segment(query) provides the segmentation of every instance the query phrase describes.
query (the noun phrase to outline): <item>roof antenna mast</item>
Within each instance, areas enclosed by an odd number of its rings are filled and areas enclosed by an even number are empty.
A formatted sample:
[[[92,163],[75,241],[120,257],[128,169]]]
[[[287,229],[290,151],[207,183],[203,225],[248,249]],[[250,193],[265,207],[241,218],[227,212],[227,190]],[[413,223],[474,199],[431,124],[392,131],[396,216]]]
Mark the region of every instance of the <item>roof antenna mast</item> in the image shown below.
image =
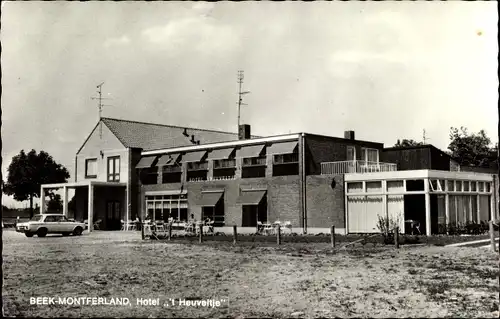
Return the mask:
[[[103,81],[101,84],[97,85],[97,92],[99,96],[97,97],[91,97],[91,99],[96,100],[98,100],[99,119],[100,127],[100,137],[102,140],[102,124],[101,120],[102,116],[102,112],[103,106],[105,106],[102,102],[102,100],[106,99],[110,99],[108,98],[103,98],[102,95],[102,87],[104,83]]]
[[[238,99],[238,103],[237,101],[238,107],[238,121],[237,132],[239,132],[240,124],[241,105],[248,105],[244,103],[243,104],[242,99],[244,94],[247,94],[251,92],[249,91],[242,91],[242,87],[244,76],[244,72],[243,70],[239,70],[237,76],[237,83],[239,84]]]

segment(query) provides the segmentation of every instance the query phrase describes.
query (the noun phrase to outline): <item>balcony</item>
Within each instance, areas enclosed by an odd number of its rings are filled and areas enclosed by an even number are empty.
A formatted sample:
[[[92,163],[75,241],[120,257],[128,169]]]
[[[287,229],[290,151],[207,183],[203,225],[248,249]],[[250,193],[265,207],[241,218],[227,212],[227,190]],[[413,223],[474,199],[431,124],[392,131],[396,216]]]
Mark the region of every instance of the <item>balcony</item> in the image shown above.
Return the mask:
[[[331,175],[351,173],[361,173],[382,172],[397,171],[397,164],[389,163],[374,162],[360,161],[340,161],[338,162],[327,162],[321,163],[321,175]]]

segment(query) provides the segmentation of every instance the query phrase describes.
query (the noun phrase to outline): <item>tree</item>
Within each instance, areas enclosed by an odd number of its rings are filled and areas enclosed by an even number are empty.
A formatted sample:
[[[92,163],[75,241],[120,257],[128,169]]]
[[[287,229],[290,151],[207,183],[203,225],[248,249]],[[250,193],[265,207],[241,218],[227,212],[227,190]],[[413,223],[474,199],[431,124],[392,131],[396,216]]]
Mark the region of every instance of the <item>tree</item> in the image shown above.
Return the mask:
[[[418,142],[412,139],[403,139],[402,141],[398,139],[396,145],[395,143],[394,147],[410,147],[423,145],[423,143],[422,142]]]
[[[22,149],[19,154],[13,157],[8,169],[8,177],[3,189],[3,192],[8,195],[13,195],[14,199],[18,201],[30,200],[30,216],[33,217],[33,198],[40,198],[40,190],[42,184],[55,183],[65,183],[69,177],[69,173],[65,167],[55,162],[49,154],[43,151],[37,154],[35,150],[31,150],[27,155]],[[48,193],[41,195],[46,196]]]
[[[61,212],[63,208],[63,202],[60,195],[58,194],[49,194],[50,199],[49,200],[47,203],[47,211],[52,212]]]
[[[497,150],[498,144],[491,146],[491,140],[486,134],[484,130],[482,130],[477,133],[469,133],[466,127],[457,128],[451,127],[450,130],[450,143],[448,147],[451,153],[451,156],[457,160],[460,165],[474,166],[479,167],[488,167],[497,160]]]

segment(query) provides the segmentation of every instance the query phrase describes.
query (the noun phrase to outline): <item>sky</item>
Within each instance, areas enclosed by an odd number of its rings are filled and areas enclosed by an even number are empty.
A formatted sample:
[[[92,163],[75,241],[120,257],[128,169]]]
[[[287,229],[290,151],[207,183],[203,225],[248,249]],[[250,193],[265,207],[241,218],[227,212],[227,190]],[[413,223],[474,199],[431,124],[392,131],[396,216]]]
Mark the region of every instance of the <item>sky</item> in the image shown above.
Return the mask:
[[[241,109],[242,123],[251,124],[252,134],[261,136],[303,132],[342,137],[345,130],[355,130],[357,139],[383,142],[387,147],[404,138],[422,141],[424,128],[427,142],[445,150],[449,143],[449,128],[464,126],[474,132],[484,129],[493,142],[497,141],[498,68],[497,13],[496,2],[247,2],[51,2],[2,2],[1,25],[2,61],[2,171],[5,176],[12,157],[22,150],[45,150],[73,174],[75,153],[98,121],[96,86],[104,81],[103,94],[106,98],[102,116],[142,121],[236,132],[237,122],[237,70],[244,70],[244,90],[252,92],[244,96],[245,106]],[[14,205],[13,200],[4,196],[3,204]]]

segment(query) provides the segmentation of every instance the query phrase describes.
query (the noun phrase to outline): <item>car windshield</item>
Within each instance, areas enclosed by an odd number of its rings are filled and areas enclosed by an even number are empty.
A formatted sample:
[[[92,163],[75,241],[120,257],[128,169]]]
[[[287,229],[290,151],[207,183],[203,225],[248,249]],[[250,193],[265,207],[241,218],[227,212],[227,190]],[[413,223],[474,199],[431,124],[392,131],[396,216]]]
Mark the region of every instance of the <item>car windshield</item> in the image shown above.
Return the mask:
[[[30,220],[31,221],[40,221],[42,219],[42,215],[37,215],[33,216]]]

